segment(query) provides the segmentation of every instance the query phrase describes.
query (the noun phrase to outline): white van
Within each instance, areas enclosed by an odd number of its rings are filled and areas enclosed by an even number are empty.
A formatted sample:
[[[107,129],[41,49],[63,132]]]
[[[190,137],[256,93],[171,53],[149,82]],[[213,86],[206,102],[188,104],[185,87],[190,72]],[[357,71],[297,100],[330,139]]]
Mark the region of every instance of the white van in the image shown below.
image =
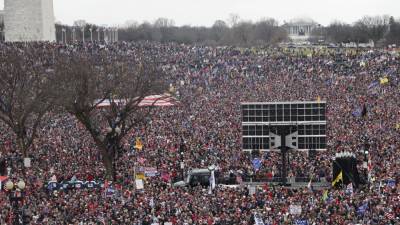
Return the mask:
[[[209,180],[211,175],[211,171],[208,169],[193,169],[191,170],[190,170],[185,180],[184,181],[180,181],[173,184],[174,187],[193,186],[201,185],[202,186],[209,186]]]

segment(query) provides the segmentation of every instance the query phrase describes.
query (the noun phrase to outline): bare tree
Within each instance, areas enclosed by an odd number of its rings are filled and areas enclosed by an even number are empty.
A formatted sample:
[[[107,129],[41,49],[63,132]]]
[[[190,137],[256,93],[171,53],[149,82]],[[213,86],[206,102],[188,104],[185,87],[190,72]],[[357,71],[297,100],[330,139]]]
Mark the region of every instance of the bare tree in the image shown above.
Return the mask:
[[[387,44],[400,44],[400,22],[396,21],[392,16],[389,21],[389,34],[388,32],[386,39],[387,37]]]
[[[251,32],[253,29],[253,24],[250,22],[248,22],[242,21],[232,28],[233,29],[233,33],[236,41],[236,44],[241,44],[246,45],[250,44],[251,38]]]
[[[154,27],[159,28],[171,27],[175,25],[175,22],[173,20],[166,18],[158,18],[154,23]]]
[[[132,129],[142,124],[150,112],[152,107],[140,108],[139,104],[147,95],[163,93],[166,88],[164,84],[164,78],[161,73],[152,62],[145,63],[137,62],[133,63],[119,58],[118,62],[111,59],[111,57],[99,56],[98,57],[77,55],[73,55],[59,57],[56,68],[56,73],[59,80],[60,99],[59,103],[70,113],[75,116],[80,123],[84,126],[93,139],[102,157],[103,163],[106,169],[106,175],[107,179],[115,179],[115,162],[121,150],[121,141],[128,133]],[[109,103],[107,107],[98,107],[105,103]]]
[[[133,20],[128,20],[124,23],[123,27],[128,28],[136,28],[140,25],[139,24],[137,21]]]
[[[276,35],[278,28],[278,22],[275,20],[271,18],[269,19],[265,18],[257,22],[252,30],[252,39],[256,42],[264,44],[268,44],[274,42],[274,39]]]
[[[339,21],[335,21],[326,28],[326,33],[328,41],[333,42],[339,43],[346,42],[354,41],[354,31],[352,27],[348,24]]]
[[[366,37],[369,39],[373,40],[375,43],[384,37],[384,36],[388,30],[389,26],[390,18],[389,16],[364,16],[364,17],[355,23],[355,30],[359,33],[357,34],[363,36],[361,37]]]
[[[220,42],[221,41],[223,37],[229,29],[228,25],[222,20],[216,20],[211,29],[212,37],[216,42]]]
[[[22,50],[10,48],[5,48],[0,53],[0,120],[11,128],[15,135],[17,144],[20,151],[23,156],[27,156],[28,151],[37,135],[37,130],[45,114],[51,108],[51,80],[52,70],[46,67],[47,61],[41,52],[36,52],[32,49],[25,48]],[[33,62],[29,59],[35,59]]]
[[[231,27],[235,27],[237,24],[238,26],[238,24],[240,20],[240,16],[238,14],[232,13],[231,13],[228,18],[227,21],[227,22],[230,26]]]

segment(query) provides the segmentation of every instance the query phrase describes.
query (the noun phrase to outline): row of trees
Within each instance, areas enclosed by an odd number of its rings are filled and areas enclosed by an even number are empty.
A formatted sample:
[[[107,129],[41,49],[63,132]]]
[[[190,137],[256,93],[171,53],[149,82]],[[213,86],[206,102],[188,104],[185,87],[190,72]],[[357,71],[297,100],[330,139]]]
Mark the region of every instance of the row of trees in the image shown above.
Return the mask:
[[[190,44],[196,43],[214,45],[241,45],[245,46],[258,45],[264,45],[275,44],[287,40],[287,34],[284,29],[278,26],[278,22],[273,19],[264,19],[254,23],[246,21],[239,21],[238,16],[232,15],[229,23],[221,20],[217,20],[212,27],[204,27],[182,26],[180,27],[174,26],[174,21],[164,18],[157,19],[153,24],[147,22],[140,24],[134,22],[119,30],[119,36],[120,40],[131,41],[138,41],[145,40],[163,42],[174,42]]]
[[[371,40],[378,44],[400,44],[400,21],[396,21],[394,17],[384,16],[377,16],[373,17],[369,16],[365,16],[352,25],[340,22],[335,22],[326,27],[317,29],[313,31],[313,36],[324,39],[324,40],[335,43],[348,42],[365,43]]]
[[[153,23],[145,22],[141,24],[134,21],[127,22],[123,28],[119,28],[119,40],[126,41],[143,41],[174,42],[190,44],[229,45],[256,46],[254,45],[271,45],[289,40],[287,32],[284,28],[280,27],[277,20],[273,19],[263,19],[255,23],[248,21],[241,20],[238,15],[232,14],[227,21],[217,20],[212,27],[176,26],[173,20],[165,18],[159,18]],[[333,22],[329,26],[316,28],[313,32],[310,41],[324,40],[327,42],[339,43],[348,42],[365,43],[371,40],[379,44],[400,44],[400,21],[396,21],[394,17],[384,16],[365,16],[353,24],[349,24],[338,21]],[[56,24],[56,36],[58,41],[72,42],[72,27],[64,25]],[[89,30],[92,29],[92,37],[94,41],[99,39],[103,41],[105,39],[104,32],[96,32],[105,29],[94,24],[85,24],[85,39],[90,40],[90,34]],[[75,40],[82,40],[83,33],[77,28],[75,34]],[[67,35],[63,37],[62,30],[65,30]],[[0,23],[0,31],[5,26]],[[76,23],[74,27],[83,27]]]
[[[235,15],[231,15],[227,21],[217,20],[212,27],[201,27],[183,26],[179,27],[175,26],[173,21],[165,18],[158,19],[152,24],[147,22],[140,24],[134,22],[130,22],[123,28],[119,30],[119,34],[120,40],[131,41],[137,41],[144,40],[164,42],[173,42],[193,44],[193,43],[227,45],[242,45],[247,46],[276,44],[288,40],[288,35],[286,30],[280,26],[275,19],[264,19],[254,23],[247,21],[240,20],[239,16]],[[348,24],[340,22],[334,22],[326,27],[320,27],[315,29],[312,34],[311,40],[317,41],[322,39],[328,42],[340,43],[347,42],[365,43],[371,40],[375,43],[390,44],[400,44],[400,21],[396,21],[393,17],[385,16],[366,16],[352,24]]]
[[[24,156],[34,152],[32,143],[37,136],[37,131],[49,111],[54,112],[69,113],[77,119],[86,129],[102,157],[107,179],[114,179],[114,163],[121,150],[121,141],[128,135],[129,131],[140,126],[153,107],[139,107],[139,103],[145,96],[162,93],[167,89],[166,83],[154,61],[147,58],[146,62],[140,61],[133,62],[127,59],[108,57],[104,54],[94,55],[87,55],[80,53],[74,53],[63,55],[43,50],[25,48],[23,52],[13,48],[1,50],[0,58],[0,122],[8,126],[14,134],[19,151]],[[110,102],[110,106],[101,109],[97,106],[105,101]],[[125,104],[118,104],[120,100],[124,100]]]

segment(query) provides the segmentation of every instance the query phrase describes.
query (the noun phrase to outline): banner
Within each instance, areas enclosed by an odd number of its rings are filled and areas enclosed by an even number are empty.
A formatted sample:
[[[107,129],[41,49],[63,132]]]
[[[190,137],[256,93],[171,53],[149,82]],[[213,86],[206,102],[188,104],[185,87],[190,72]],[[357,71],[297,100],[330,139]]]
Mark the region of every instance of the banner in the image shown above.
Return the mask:
[[[306,219],[296,219],[294,224],[297,225],[308,225],[308,220]]]
[[[138,190],[144,189],[144,185],[143,180],[139,179],[136,179],[135,182],[137,191]]]
[[[145,167],[144,169],[144,173],[146,177],[153,177],[158,175],[158,173],[157,168],[151,167]]]
[[[24,158],[24,167],[29,168],[31,167],[31,158]]]
[[[95,182],[97,181],[81,181],[77,180],[71,181],[65,181],[59,182],[52,180],[53,181],[49,181],[45,186],[49,191],[61,190],[72,189],[89,189],[100,188],[104,187],[104,183],[101,181]]]
[[[111,186],[107,188],[105,192],[106,196],[106,197],[110,197],[114,196],[114,195],[116,192],[116,190],[112,187]]]
[[[300,215],[302,211],[302,209],[300,205],[291,205],[290,204],[289,209],[290,214],[295,215]]]
[[[262,218],[259,214],[255,213],[254,212],[254,217],[255,225],[265,225]]]

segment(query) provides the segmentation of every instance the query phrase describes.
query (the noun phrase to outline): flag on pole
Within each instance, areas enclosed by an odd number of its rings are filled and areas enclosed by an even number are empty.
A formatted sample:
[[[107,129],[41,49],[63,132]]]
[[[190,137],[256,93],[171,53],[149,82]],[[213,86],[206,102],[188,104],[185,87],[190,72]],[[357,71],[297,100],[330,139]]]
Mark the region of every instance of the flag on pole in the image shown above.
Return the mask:
[[[0,176],[0,192],[2,189],[2,183],[8,179],[8,177],[6,176]]]
[[[343,181],[343,173],[342,172],[344,171],[341,171],[333,181],[332,184],[332,186],[334,186],[340,181],[344,182]]]
[[[368,208],[368,202],[365,203],[359,207],[358,206],[357,213],[360,215],[364,215],[364,214]]]
[[[258,171],[260,169],[262,165],[262,161],[258,158],[254,158],[252,161],[253,166],[254,170]]]
[[[137,137],[135,143],[135,149],[142,150],[143,149],[143,145],[141,140],[140,137]]]
[[[213,169],[211,172],[210,181],[211,189],[213,190],[214,189],[216,185],[215,178],[215,173]]]
[[[371,89],[378,86],[380,82],[378,81],[373,81],[373,82],[369,84],[368,89]]]
[[[386,212],[385,215],[385,217],[389,219],[390,220],[396,219],[395,218],[395,217],[394,213],[392,213]]]
[[[322,199],[325,203],[327,201],[329,197],[328,194],[328,190],[325,190],[322,197]]]
[[[383,85],[388,83],[389,81],[388,77],[384,76],[386,77],[380,78],[380,84]]]
[[[157,107],[174,106],[178,104],[179,104],[179,102],[176,98],[171,95],[167,94],[162,94],[164,95],[152,95],[144,97],[137,105],[139,107],[155,106]],[[132,99],[115,99],[111,101],[108,99],[99,99],[94,102],[94,105],[99,108],[104,107],[109,107],[114,103],[121,106],[131,103],[131,102],[136,100],[139,98],[136,98]]]
[[[312,178],[311,178],[307,186],[310,191],[313,191],[312,182]]]

